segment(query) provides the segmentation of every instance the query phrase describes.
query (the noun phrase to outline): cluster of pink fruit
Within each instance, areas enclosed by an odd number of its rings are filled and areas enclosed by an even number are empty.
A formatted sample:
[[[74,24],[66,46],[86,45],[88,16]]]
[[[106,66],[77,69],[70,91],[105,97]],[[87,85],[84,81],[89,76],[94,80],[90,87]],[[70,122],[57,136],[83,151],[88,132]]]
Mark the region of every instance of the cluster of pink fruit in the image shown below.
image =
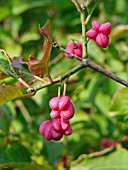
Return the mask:
[[[98,23],[97,21],[93,21],[92,24],[92,29],[88,30],[86,33],[86,37],[87,37],[94,40],[98,45],[104,48],[106,48],[108,46],[109,42],[109,38],[108,36],[111,31],[111,23],[109,22],[102,24]],[[71,41],[73,42],[69,42],[67,47],[66,50],[67,51],[81,58],[82,58],[82,44],[80,42],[76,41],[77,42]],[[65,53],[64,55],[68,58],[72,58],[74,57],[69,54]]]
[[[95,40],[97,44],[102,47],[105,48],[107,47],[109,42],[109,38],[108,36],[111,30],[111,23],[109,22],[102,24],[98,23],[97,21],[93,21],[92,24],[92,29],[90,29],[90,30],[86,32],[86,36],[89,38],[94,40],[94,42]]]
[[[65,135],[67,136],[72,134],[72,129],[70,125],[69,119],[71,119],[74,115],[74,107],[68,96],[62,96],[60,97],[55,97],[50,100],[49,104],[52,110],[50,114],[50,116],[52,119],[53,120],[48,120],[44,122],[40,125],[39,132],[48,140],[54,140],[58,141],[59,140]]]

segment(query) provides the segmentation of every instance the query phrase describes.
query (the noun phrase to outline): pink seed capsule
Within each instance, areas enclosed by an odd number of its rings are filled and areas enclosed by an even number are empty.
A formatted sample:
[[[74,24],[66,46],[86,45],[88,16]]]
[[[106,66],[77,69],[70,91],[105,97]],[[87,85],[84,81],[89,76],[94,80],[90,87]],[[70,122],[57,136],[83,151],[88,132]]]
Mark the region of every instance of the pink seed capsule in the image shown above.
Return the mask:
[[[92,29],[98,32],[101,24],[96,21],[93,21],[92,24]]]
[[[49,102],[49,104],[51,108],[52,109],[57,111],[59,109],[58,105],[59,103],[60,97],[53,97]]]
[[[64,132],[64,136],[65,134],[67,136],[72,134],[72,129],[69,125],[68,130],[67,128]]]
[[[55,118],[57,119],[53,119],[53,128],[57,131],[62,131],[61,120],[61,118]]]
[[[73,54],[79,56],[77,57],[82,57],[82,44],[79,42],[69,42],[67,47],[66,50],[67,51]],[[66,53],[63,54],[68,58],[74,58],[72,56]]]
[[[56,131],[53,127],[52,132],[52,139],[57,141],[61,139],[63,136],[63,132],[61,131]]]
[[[81,57],[82,57],[82,50],[80,49],[74,49],[74,52],[73,52],[76,56]]]
[[[63,118],[61,118],[61,126],[63,130],[66,130],[69,126],[69,121]]]
[[[60,116],[60,112],[58,111],[52,110],[50,114],[50,117],[54,119],[57,118],[61,117]]]
[[[40,134],[44,135],[45,128],[46,128],[49,123],[51,123],[51,120],[48,120],[44,122],[40,125],[39,130]]]
[[[73,51],[74,53],[73,47],[68,46],[66,49],[66,51],[70,52],[70,53],[74,54]],[[72,59],[73,58],[70,54],[64,53],[64,54],[67,58],[71,58]]]
[[[48,140],[52,140],[53,139],[52,134],[52,127],[53,129],[52,124],[52,120],[51,122],[47,124],[46,128],[44,130],[44,137]]]
[[[102,24],[101,25],[99,29],[99,32],[103,34],[108,35],[111,31],[111,23],[109,22]]]
[[[94,39],[95,40],[98,33],[98,32],[92,29],[90,29],[90,30],[86,32],[86,36],[91,39]]]
[[[82,52],[82,44],[79,42],[75,42],[76,45],[78,49],[80,49]]]
[[[60,100],[59,101],[59,110],[66,110],[69,106],[70,104],[70,100],[68,96],[61,96]]]
[[[104,48],[106,48],[107,47],[109,43],[109,39],[107,35],[100,33],[99,33],[96,38],[96,43],[100,46]]]
[[[60,112],[60,116],[65,119],[69,120],[70,119],[74,116],[74,107],[72,103],[70,103],[69,108],[68,106],[67,110],[63,111]]]

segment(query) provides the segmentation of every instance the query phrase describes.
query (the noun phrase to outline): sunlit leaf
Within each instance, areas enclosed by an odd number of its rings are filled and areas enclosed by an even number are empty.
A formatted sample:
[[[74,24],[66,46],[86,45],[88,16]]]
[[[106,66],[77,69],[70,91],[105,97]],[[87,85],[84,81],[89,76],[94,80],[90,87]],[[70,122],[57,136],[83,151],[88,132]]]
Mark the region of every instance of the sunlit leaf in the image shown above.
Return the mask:
[[[86,2],[88,14],[90,14],[90,13],[93,9],[98,0],[87,0]]]
[[[126,117],[128,114],[128,88],[121,88],[123,89],[118,90],[115,94],[112,100],[112,101],[109,111],[110,115],[115,117],[122,118],[126,118]]]
[[[36,60],[33,53],[29,57],[28,62],[29,70],[35,75],[42,78],[45,77],[49,77],[50,73],[49,75],[49,63],[50,55],[52,47],[52,37],[50,27],[50,20],[48,20],[46,24],[41,29],[39,25],[39,31],[44,38],[43,51],[44,54],[42,59],[40,60]]]
[[[9,101],[23,96],[23,94],[19,88],[17,87],[16,87],[9,85],[0,85],[0,106],[8,102]]]
[[[89,155],[80,155],[82,156],[77,159],[79,160],[74,161],[70,170],[127,170],[128,168],[128,151],[118,146],[115,150],[110,149],[104,150],[98,153],[98,152],[93,154],[93,153]]]

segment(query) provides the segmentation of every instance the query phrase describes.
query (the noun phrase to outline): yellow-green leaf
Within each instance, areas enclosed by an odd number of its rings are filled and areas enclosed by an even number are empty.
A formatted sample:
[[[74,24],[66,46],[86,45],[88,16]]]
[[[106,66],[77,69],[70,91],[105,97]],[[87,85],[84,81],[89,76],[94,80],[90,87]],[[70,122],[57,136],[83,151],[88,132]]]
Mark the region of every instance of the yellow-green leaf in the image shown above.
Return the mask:
[[[20,89],[20,88],[14,86],[8,85],[0,85],[0,106],[8,102],[9,101],[23,96],[23,94],[21,90]]]
[[[123,118],[123,121],[126,117],[127,119],[128,111],[128,88],[123,88],[119,90],[115,93],[115,94],[112,100],[112,102],[109,110],[109,114],[112,116],[122,120]]]

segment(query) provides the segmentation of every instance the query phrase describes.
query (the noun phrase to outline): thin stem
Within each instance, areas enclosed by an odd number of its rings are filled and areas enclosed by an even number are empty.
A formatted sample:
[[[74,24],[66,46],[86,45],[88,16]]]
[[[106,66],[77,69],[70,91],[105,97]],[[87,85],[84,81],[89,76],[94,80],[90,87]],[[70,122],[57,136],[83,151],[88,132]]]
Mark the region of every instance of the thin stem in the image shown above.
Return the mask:
[[[34,75],[34,78],[44,83],[48,82],[47,81],[39,77]]]
[[[83,67],[83,63],[82,62],[76,66],[66,73],[62,75],[55,79],[53,79],[53,83],[50,82],[50,81],[47,83],[39,86],[28,88],[28,92],[37,92],[39,90],[49,86],[57,83],[65,79],[66,79],[69,74],[72,75],[77,72],[79,71],[77,70],[81,70]]]
[[[28,110],[27,112],[27,108],[26,108],[21,100],[16,100],[15,102],[18,107],[20,110],[22,114],[26,121],[26,122],[31,123],[32,122],[32,118],[30,116]]]
[[[60,80],[58,87],[58,97],[62,96],[61,95],[61,82]]]
[[[67,83],[65,81],[64,84],[63,96],[67,95],[66,94]]]
[[[96,8],[97,5],[99,0],[97,0],[97,1],[92,9],[90,13],[87,17],[84,23],[85,27],[87,25],[91,18],[92,14],[93,13],[95,8]]]
[[[89,60],[88,59],[87,64],[86,66],[91,68],[105,75],[110,78],[123,85],[127,87],[128,87],[128,82],[121,78],[110,72],[98,65]]]
[[[18,78],[18,81],[24,85],[25,87],[30,88],[30,85],[25,82],[22,78]]]
[[[78,11],[81,12],[82,10],[81,6],[80,5],[77,0],[72,0],[72,1],[75,5]]]
[[[80,17],[82,28],[82,47],[83,53],[82,58],[87,58],[87,54],[86,51],[87,53],[86,48],[86,35],[85,37],[86,32],[86,28],[84,24],[85,18],[85,12],[83,9],[80,13]],[[84,8],[84,7],[83,6],[83,8]]]

